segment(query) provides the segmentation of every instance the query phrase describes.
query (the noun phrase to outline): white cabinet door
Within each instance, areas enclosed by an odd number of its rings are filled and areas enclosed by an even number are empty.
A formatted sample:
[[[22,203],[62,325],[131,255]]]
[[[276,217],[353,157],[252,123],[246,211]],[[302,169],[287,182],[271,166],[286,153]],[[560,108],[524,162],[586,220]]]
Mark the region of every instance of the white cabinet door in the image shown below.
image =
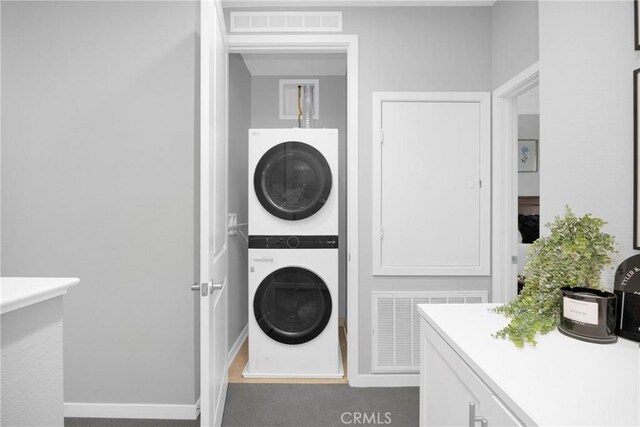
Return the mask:
[[[482,426],[481,420],[485,420],[487,427],[504,426],[524,426],[502,403],[486,385],[476,375],[438,334],[429,324],[422,319],[421,324],[421,368],[420,391],[420,426]],[[469,408],[473,405],[472,414]]]
[[[374,152],[374,275],[489,275],[490,187],[490,98],[488,93],[379,93],[374,96],[374,135],[379,136]]]

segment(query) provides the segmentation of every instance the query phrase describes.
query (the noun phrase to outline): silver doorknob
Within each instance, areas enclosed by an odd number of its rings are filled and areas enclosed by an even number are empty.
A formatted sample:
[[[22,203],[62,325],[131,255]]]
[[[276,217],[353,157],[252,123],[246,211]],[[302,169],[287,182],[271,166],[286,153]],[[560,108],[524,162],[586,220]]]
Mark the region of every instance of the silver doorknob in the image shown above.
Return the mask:
[[[199,292],[200,290],[200,285],[199,283],[195,283],[191,285],[191,290],[195,292]]]
[[[210,293],[216,290],[222,290],[224,285],[224,283],[223,282],[219,283],[215,283],[212,281],[210,281],[209,284],[210,289]]]

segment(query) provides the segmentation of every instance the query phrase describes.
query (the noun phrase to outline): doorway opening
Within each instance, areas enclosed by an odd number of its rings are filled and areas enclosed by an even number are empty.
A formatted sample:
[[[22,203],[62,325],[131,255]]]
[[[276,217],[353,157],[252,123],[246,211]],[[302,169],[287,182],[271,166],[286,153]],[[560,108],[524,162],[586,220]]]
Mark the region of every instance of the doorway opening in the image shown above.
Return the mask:
[[[229,342],[234,343],[229,352],[229,382],[284,382],[333,383],[348,382],[354,386],[357,381],[357,253],[357,98],[357,36],[229,36],[227,42],[229,53],[229,211],[237,225],[231,232],[234,237],[230,243],[230,282],[235,274],[243,285],[242,291],[229,296],[229,307],[241,307],[237,320],[233,320],[234,313],[230,309]],[[281,130],[294,133],[299,124],[296,115],[286,114],[292,107],[281,89],[297,79],[301,82],[314,81],[317,100],[313,129],[336,130],[338,152],[334,188],[337,196],[339,223],[336,266],[336,283],[332,304],[328,304],[320,266],[309,268],[310,272],[295,271],[310,280],[303,292],[293,293],[284,279],[267,287],[261,286],[259,294],[265,296],[277,291],[290,303],[278,308],[281,318],[259,318],[260,328],[287,323],[286,317],[299,312],[304,305],[310,330],[318,330],[312,319],[327,320],[326,312],[331,306],[335,313],[345,375],[341,378],[306,379],[244,378],[242,374],[248,358],[248,348],[252,341],[246,339],[248,328],[242,326],[257,313],[265,313],[264,307],[254,307],[254,293],[250,284],[253,253],[248,255],[248,214],[247,201],[257,190],[252,187],[255,165],[250,164],[249,140],[253,137],[250,130]],[[289,263],[304,268],[308,252],[301,250],[282,250],[287,256],[277,255],[274,264],[295,255]],[[252,240],[252,249],[259,245],[272,243]],[[278,335],[278,331],[272,330],[266,335]],[[281,277],[275,272],[268,277]],[[327,251],[319,250],[321,258]],[[306,163],[311,169],[314,162]],[[295,254],[305,255],[296,259]]]
[[[493,92],[492,108],[493,112],[492,171],[493,182],[492,221],[492,303],[506,303],[511,301],[518,295],[518,285],[519,260],[518,253],[520,235],[518,227],[518,186],[519,182],[518,149],[519,145],[518,116],[518,98],[539,85],[539,64],[536,62]],[[539,194],[538,196],[538,215],[539,213]]]
[[[517,160],[518,168],[516,175],[518,194],[518,248],[517,252],[518,278],[518,293],[522,290],[526,276],[524,269],[529,260],[529,250],[532,244],[539,238],[540,232],[540,176],[541,168],[540,155],[541,151],[540,130],[539,85],[518,96],[517,101],[518,125]]]

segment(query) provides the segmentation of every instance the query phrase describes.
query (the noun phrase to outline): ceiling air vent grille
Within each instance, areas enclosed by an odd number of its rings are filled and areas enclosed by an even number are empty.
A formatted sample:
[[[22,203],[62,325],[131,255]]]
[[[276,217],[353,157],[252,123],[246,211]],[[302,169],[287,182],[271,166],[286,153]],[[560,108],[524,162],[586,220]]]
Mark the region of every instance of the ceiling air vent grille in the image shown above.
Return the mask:
[[[415,373],[419,372],[420,356],[420,316],[417,310],[417,304],[467,304],[486,303],[488,296],[486,291],[453,291],[449,292],[372,292],[372,311],[373,315],[372,330],[373,352],[372,371],[377,373],[394,372]]]
[[[342,12],[230,12],[230,19],[231,23],[230,28],[230,32],[243,32],[247,33],[258,32],[262,33],[303,32],[342,32]]]

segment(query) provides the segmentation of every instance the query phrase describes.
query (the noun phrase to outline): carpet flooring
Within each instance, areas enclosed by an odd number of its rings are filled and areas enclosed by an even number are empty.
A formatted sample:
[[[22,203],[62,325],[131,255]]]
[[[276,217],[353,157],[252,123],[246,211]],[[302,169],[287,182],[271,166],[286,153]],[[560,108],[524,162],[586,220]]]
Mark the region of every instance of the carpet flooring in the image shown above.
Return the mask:
[[[326,427],[352,425],[385,425],[393,427],[416,427],[419,422],[419,391],[418,387],[394,388],[352,388],[345,384],[229,384],[225,407],[225,412],[222,426],[229,427]],[[65,427],[199,427],[199,420],[189,421],[65,418]]]

